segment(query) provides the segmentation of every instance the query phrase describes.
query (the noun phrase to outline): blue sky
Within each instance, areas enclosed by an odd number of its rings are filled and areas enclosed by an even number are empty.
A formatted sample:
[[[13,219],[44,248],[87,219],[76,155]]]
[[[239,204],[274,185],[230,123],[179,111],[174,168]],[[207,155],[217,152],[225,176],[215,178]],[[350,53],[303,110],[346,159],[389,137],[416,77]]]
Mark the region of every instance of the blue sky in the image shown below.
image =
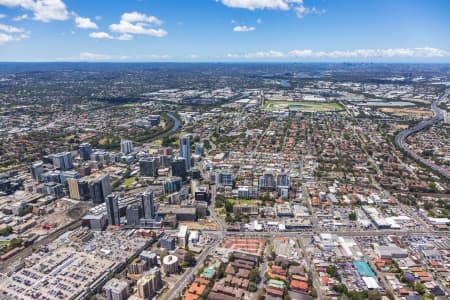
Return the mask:
[[[450,1],[444,0],[0,0],[0,61],[301,61],[450,62]]]

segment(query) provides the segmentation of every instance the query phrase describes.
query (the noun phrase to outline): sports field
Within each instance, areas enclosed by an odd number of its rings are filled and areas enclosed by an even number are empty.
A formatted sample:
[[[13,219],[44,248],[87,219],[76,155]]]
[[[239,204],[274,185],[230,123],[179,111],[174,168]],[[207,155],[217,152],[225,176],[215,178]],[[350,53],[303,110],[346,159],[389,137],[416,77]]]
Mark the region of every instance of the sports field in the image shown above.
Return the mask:
[[[266,100],[263,109],[268,110],[272,110],[287,109],[300,111],[307,112],[321,112],[336,111],[340,111],[344,108],[339,104],[335,102],[317,102],[295,101],[286,101],[270,100]]]

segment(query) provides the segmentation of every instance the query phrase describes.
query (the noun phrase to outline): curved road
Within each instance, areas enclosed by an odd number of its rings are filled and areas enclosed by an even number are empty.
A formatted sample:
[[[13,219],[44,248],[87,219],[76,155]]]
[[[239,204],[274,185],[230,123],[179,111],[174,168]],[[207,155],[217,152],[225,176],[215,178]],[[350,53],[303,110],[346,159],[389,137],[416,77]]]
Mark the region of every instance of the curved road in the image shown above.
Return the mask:
[[[419,155],[413,150],[409,148],[406,144],[406,139],[411,135],[418,132],[430,127],[430,126],[443,120],[444,116],[443,112],[438,107],[441,102],[448,98],[450,90],[446,90],[444,94],[436,100],[432,102],[431,107],[434,114],[434,117],[423,121],[412,127],[406,129],[400,132],[395,138],[395,143],[398,147],[402,149],[411,156],[411,157],[437,172],[448,179],[450,179],[450,171],[447,167],[440,166],[429,160],[424,158]]]

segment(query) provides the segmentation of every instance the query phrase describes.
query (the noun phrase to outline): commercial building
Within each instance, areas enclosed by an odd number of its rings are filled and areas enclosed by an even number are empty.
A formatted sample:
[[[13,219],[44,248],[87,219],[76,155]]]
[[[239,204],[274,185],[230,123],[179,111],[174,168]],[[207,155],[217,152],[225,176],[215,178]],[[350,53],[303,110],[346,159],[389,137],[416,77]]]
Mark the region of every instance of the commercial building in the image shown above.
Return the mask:
[[[87,143],[83,143],[79,145],[79,149],[80,159],[86,161],[91,159],[92,149],[92,148],[91,144]]]
[[[157,162],[156,158],[152,157],[144,157],[139,160],[140,175],[142,176],[149,177],[156,177],[157,175]]]
[[[180,177],[171,177],[167,179],[166,179],[163,184],[164,194],[171,194],[180,191],[182,186],[182,178]]]
[[[179,263],[178,257],[177,257],[173,255],[168,255],[163,258],[162,266],[165,274],[172,274],[177,272],[178,271]]]
[[[154,198],[153,191],[149,190],[143,193],[141,197],[142,203],[143,213],[143,217],[146,219],[150,219],[154,218],[155,214]]]
[[[128,297],[128,289],[129,287],[127,282],[114,278],[105,283],[104,287],[103,285],[102,293],[103,291],[103,296],[108,300],[126,300]]]
[[[63,152],[61,153],[60,153],[52,155],[52,161],[54,166],[58,169],[62,171],[69,170],[73,168],[73,160],[70,152]]]
[[[175,239],[171,237],[167,236],[163,236],[159,241],[160,245],[160,247],[168,250],[169,251],[175,250]]]
[[[188,241],[188,226],[184,225],[182,227],[181,225],[177,236],[177,243],[178,247],[182,248],[186,248]]]
[[[191,151],[190,140],[191,136],[190,135],[186,135],[180,138],[180,156],[185,159],[185,166],[187,171],[189,171],[191,168]]]
[[[120,144],[121,152],[122,154],[127,155],[133,152],[133,144],[131,140],[123,139],[122,138]]]
[[[41,175],[43,172],[43,162],[39,161],[41,162],[36,162],[31,165],[30,168],[30,172],[33,179],[37,181],[41,181]]]
[[[89,187],[91,199],[95,204],[99,204],[104,202],[105,201],[105,197],[111,193],[111,188],[110,179],[108,174],[104,174],[104,175],[97,177],[89,182]]]
[[[186,163],[186,159],[182,157],[178,157],[173,159],[171,169],[171,175],[174,176],[181,177],[184,182],[187,178],[187,172]]]
[[[151,299],[156,295],[157,291],[161,289],[163,285],[160,272],[159,269],[153,269],[150,273],[145,275],[138,280],[137,283],[138,296],[142,299]]]
[[[222,170],[216,174],[215,179],[216,185],[221,186],[233,186],[233,176],[231,171],[227,170]]]
[[[110,194],[105,198],[108,223],[110,225],[120,225],[119,204],[118,205],[119,198],[117,194]]]
[[[141,217],[142,217],[142,209],[140,205],[132,204],[134,205],[129,205],[126,209],[126,213],[127,225],[134,226],[135,226],[139,225]]]

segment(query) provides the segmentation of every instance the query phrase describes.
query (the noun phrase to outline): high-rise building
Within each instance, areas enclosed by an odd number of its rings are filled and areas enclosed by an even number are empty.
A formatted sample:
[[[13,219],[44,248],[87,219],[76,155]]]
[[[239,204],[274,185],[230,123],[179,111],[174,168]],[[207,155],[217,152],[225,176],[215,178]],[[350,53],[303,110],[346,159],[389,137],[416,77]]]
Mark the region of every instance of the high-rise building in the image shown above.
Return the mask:
[[[157,162],[155,158],[153,157],[144,157],[139,160],[140,174],[142,175],[140,176],[153,177],[157,176]]]
[[[120,142],[121,149],[121,153],[126,155],[132,153],[133,151],[133,144],[131,140],[123,139],[121,139],[121,144]]]
[[[46,195],[53,196],[59,199],[60,197],[61,199],[64,195],[64,193],[62,185],[60,183],[52,182],[48,182],[44,184],[44,190],[46,194]]]
[[[167,179],[166,179],[163,184],[164,193],[167,194],[169,194],[177,192],[181,190],[182,185],[182,181],[181,177],[171,177]]]
[[[143,214],[145,219],[150,219],[154,218],[155,214],[155,210],[154,201],[153,196],[154,198],[153,191],[149,190],[143,193],[141,197],[142,202]]]
[[[149,273],[140,278],[137,282],[137,286],[138,294],[139,298],[144,299],[152,299],[155,295],[158,290],[162,288],[163,284],[162,282],[160,270],[158,269],[152,269]]]
[[[174,238],[167,236],[165,236],[161,238],[159,242],[160,242],[160,247],[169,250],[167,251],[171,251],[175,249],[175,244],[176,246],[175,240]]]
[[[107,300],[124,300],[128,298],[128,289],[129,287],[128,282],[114,278],[105,283],[105,284],[102,289],[103,295],[106,299]]]
[[[106,204],[106,208],[108,220],[108,224],[111,225],[120,225],[119,205],[118,201],[119,201],[118,195],[112,193],[107,196],[105,200]]]
[[[43,162],[39,161],[41,162],[36,162],[31,165],[30,168],[30,172],[33,179],[37,181],[41,181],[41,175],[43,172]]]
[[[186,159],[181,157],[177,157],[179,158],[174,158],[172,162],[172,176],[176,176],[181,177],[184,182],[187,178]]]
[[[60,153],[52,155],[52,157],[53,165],[58,169],[62,171],[69,170],[73,168],[73,162],[72,157],[70,152],[64,152]]]
[[[180,156],[184,158],[185,160],[185,162],[186,170],[189,171],[191,167],[191,155],[190,140],[191,136],[190,135],[186,135],[180,138]]]
[[[83,143],[79,145],[79,152],[81,160],[85,160],[83,161],[89,160],[91,159],[92,149],[92,148],[91,144],[87,143]]]
[[[196,143],[195,146],[195,154],[202,156],[204,156],[204,144],[202,143]]]
[[[289,175],[288,175],[284,173],[280,173],[277,177],[277,186],[289,187],[290,185],[290,180]]]
[[[272,172],[266,172],[261,176],[259,178],[259,188],[264,191],[270,191],[275,189],[276,188],[276,184],[275,177]]]
[[[231,171],[227,170],[223,170],[219,172],[216,175],[215,181],[217,185],[224,186],[232,186],[233,184],[233,176]]]
[[[69,191],[69,196],[71,199],[80,200],[81,200],[80,192],[79,190],[78,179],[70,178],[66,180],[68,181],[67,182]]]
[[[105,201],[105,197],[111,193],[111,188],[110,179],[108,174],[105,174],[101,176],[96,178],[89,183],[90,197],[94,204],[100,204]]]
[[[142,209],[140,205],[134,204],[132,205],[127,206],[126,211],[127,226],[128,225],[135,226],[139,225],[140,220],[142,215]]]

